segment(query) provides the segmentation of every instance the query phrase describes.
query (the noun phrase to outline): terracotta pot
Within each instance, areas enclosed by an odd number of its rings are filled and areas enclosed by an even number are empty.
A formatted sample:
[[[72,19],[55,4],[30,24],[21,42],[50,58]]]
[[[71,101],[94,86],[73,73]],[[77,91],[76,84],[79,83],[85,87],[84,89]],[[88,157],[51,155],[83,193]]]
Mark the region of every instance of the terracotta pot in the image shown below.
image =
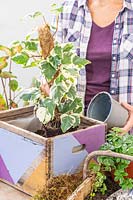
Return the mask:
[[[133,178],[133,163],[132,161],[126,169],[127,174],[128,172],[128,177],[131,178]]]
[[[129,174],[128,175],[127,177],[129,178],[133,178],[133,162],[130,162],[130,163],[126,169],[125,171]],[[114,179],[114,170],[112,170],[111,173],[112,178]],[[118,183],[119,183],[119,182],[118,181]]]

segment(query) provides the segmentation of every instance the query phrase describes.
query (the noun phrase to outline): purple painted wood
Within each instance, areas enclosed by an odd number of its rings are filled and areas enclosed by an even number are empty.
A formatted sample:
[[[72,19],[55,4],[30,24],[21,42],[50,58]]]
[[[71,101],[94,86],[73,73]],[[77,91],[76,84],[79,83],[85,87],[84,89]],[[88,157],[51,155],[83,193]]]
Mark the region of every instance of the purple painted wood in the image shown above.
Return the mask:
[[[0,178],[4,179],[12,183],[14,183],[12,178],[9,173],[8,169],[7,169],[3,160],[1,156],[0,157]]]
[[[85,148],[87,151],[89,153],[93,151],[98,150],[101,145],[105,143],[105,133],[106,133],[105,129],[105,125],[100,125],[87,129],[85,129],[78,132],[80,133],[74,133],[73,136],[78,140],[80,144],[85,144]]]

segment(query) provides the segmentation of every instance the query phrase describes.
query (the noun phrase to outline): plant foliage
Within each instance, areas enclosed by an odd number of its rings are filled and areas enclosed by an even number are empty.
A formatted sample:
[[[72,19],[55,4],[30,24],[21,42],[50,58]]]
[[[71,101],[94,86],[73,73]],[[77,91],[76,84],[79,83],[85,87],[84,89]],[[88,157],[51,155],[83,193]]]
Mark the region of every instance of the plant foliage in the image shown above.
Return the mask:
[[[90,167],[90,168],[95,174],[95,181],[93,186],[93,190],[91,194],[91,197],[95,196],[95,192],[99,191],[103,193],[104,194],[105,193],[107,189],[105,183],[106,178],[105,173],[106,172],[113,172],[114,174],[114,180],[117,181],[121,188],[124,190],[133,188],[133,179],[128,177],[128,172],[127,174],[126,169],[130,163],[130,161],[119,158],[110,157],[104,156],[100,156],[97,158],[98,164],[92,164]],[[101,146],[100,150],[110,150],[117,153],[120,153],[133,156],[133,135],[128,134],[128,133],[123,135],[119,134],[121,132],[120,128],[113,128],[109,133],[107,136],[107,138],[106,143]]]
[[[22,47],[20,52],[14,55],[15,56],[11,59],[18,64],[20,64],[25,68],[38,67],[43,78],[44,77],[50,89],[49,95],[41,90],[41,80],[36,80],[33,87],[28,89],[28,91],[20,97],[25,101],[32,102],[36,108],[36,114],[40,121],[45,125],[52,121],[56,121],[57,118],[61,129],[64,133],[70,129],[70,128],[74,128],[80,124],[80,116],[83,110],[83,106],[82,99],[77,95],[76,88],[77,79],[80,71],[89,61],[76,55],[74,48],[72,43],[59,44],[54,38],[50,30],[50,26],[45,22],[45,24],[38,28],[38,38],[31,38],[31,36],[26,37],[26,41],[19,42],[19,45]],[[61,7],[56,9],[55,4],[52,6],[52,10],[56,13],[56,15],[63,11]],[[33,19],[35,15],[41,15],[39,14],[32,14]],[[57,32],[57,26],[56,29]]]

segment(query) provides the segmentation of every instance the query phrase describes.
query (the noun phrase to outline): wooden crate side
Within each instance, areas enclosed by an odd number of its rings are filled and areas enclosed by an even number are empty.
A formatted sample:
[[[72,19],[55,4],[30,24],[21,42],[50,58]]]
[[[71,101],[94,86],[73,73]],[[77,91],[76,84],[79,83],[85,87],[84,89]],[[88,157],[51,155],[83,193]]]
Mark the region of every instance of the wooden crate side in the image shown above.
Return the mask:
[[[75,173],[76,170],[79,169],[88,153],[89,153],[95,150],[98,150],[100,146],[104,143],[105,143],[106,126],[103,124],[99,124],[87,128],[70,133],[59,136],[50,139],[53,140],[53,148],[51,156],[52,161],[50,162],[52,163],[51,168],[51,175],[53,176],[62,174],[67,173]]]
[[[16,200],[14,199],[19,200],[30,200],[31,198],[31,196],[27,193],[26,193],[19,188],[9,183],[8,182],[1,179],[0,180],[0,199],[3,200]]]
[[[93,182],[93,177],[89,178],[88,178],[85,180],[83,182],[72,194],[71,196],[66,199],[69,200],[84,200],[91,191]]]
[[[19,136],[22,136],[27,139],[37,142],[41,144],[44,144],[46,142],[47,138],[45,138],[32,132],[26,130],[10,124],[8,122],[0,121],[0,132],[2,132],[2,130],[7,130],[8,133],[8,131],[15,134]]]
[[[46,142],[42,144],[36,142],[19,135],[15,134],[12,132],[8,131],[5,129],[0,129],[0,150],[1,148],[0,157],[0,166],[1,164],[3,170],[1,171],[0,172],[0,177],[11,182],[11,183],[16,184],[23,185],[28,188],[27,184],[31,184],[32,191],[33,190],[38,189],[38,186],[42,185],[42,181],[45,184],[47,173],[47,163],[45,160]],[[36,182],[33,178],[37,178]]]
[[[0,120],[3,121],[8,121],[8,120],[17,118],[22,116],[26,116],[30,114],[33,114],[34,108],[33,106],[27,106],[25,107],[12,109],[10,110],[0,111]]]

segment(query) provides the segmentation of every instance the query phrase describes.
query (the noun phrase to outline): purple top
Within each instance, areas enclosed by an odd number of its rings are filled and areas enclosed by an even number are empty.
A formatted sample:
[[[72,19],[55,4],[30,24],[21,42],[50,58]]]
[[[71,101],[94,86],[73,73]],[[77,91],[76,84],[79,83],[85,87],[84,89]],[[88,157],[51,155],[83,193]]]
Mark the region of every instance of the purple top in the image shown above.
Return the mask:
[[[85,105],[85,112],[86,110],[88,105],[91,99],[99,92],[104,91],[109,92],[110,86],[110,79],[111,63],[112,45],[114,26],[114,22],[107,26],[102,28],[97,25],[93,22],[92,25],[91,33],[90,38],[88,45],[86,58],[90,60],[92,63],[86,66],[86,84]]]

